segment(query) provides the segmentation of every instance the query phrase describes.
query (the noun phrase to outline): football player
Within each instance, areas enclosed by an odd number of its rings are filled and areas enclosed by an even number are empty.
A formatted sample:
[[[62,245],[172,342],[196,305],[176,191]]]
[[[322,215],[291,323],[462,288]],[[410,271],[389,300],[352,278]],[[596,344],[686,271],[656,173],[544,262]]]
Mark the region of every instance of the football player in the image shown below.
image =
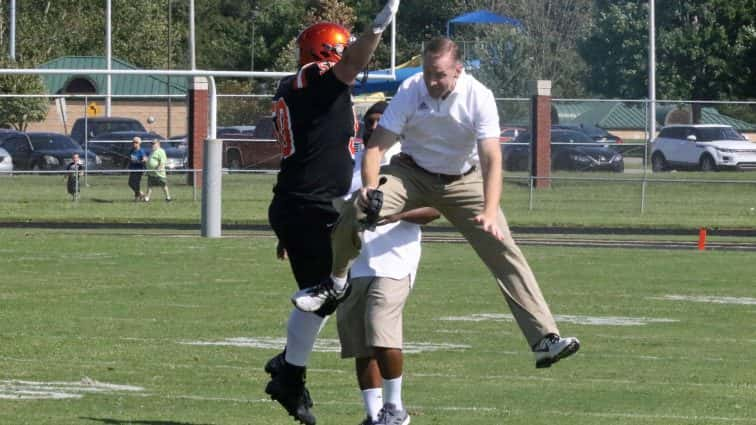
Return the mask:
[[[329,234],[339,215],[330,201],[346,194],[351,183],[357,123],[352,105],[351,87],[357,76],[367,65],[385,30],[393,19],[399,5],[399,0],[389,0],[373,21],[372,27],[358,39],[352,41],[350,32],[341,25],[325,22],[314,24],[303,30],[297,38],[299,69],[296,74],[281,80],[273,100],[273,116],[276,137],[282,148],[282,161],[269,210],[269,221],[279,241],[278,253],[287,254],[299,290],[317,285],[329,279],[332,258]],[[317,422],[311,410],[313,404],[305,384],[306,366],[316,338],[327,316],[335,310],[336,305],[326,305],[316,311],[308,312],[292,309],[287,326],[287,342],[284,351],[267,362],[265,369],[272,377],[265,391],[283,406],[294,419],[306,425],[313,425]]]

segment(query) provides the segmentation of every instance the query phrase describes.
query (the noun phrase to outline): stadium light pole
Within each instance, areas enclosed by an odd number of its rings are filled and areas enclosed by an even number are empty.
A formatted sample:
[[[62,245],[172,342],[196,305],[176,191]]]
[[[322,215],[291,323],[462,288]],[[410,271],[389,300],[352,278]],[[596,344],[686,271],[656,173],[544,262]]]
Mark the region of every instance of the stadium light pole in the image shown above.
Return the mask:
[[[9,48],[9,57],[11,61],[15,61],[16,57],[15,48],[16,20],[16,4],[15,0],[10,0],[10,8],[9,12],[10,16],[9,31],[10,31]]]
[[[112,71],[112,7],[111,0],[106,0],[106,54],[107,70]],[[106,106],[105,110],[107,118],[111,116],[112,98],[111,100],[112,88],[112,75],[108,72],[106,79]]]
[[[189,54],[191,70],[196,70],[195,40],[195,5],[194,0],[190,0],[189,5],[189,28],[190,32],[189,43]]]
[[[255,48],[255,28],[256,20],[259,14],[258,10],[256,7],[252,9],[250,18],[251,26],[251,52],[250,50],[251,57],[250,70],[254,72]]]
[[[649,0],[649,21],[648,25],[649,37],[649,68],[648,73],[649,85],[648,89],[649,105],[648,112],[649,110],[649,123],[648,127],[649,137],[649,142],[655,137],[656,131],[656,100],[655,77],[656,66],[655,55],[655,0]]]

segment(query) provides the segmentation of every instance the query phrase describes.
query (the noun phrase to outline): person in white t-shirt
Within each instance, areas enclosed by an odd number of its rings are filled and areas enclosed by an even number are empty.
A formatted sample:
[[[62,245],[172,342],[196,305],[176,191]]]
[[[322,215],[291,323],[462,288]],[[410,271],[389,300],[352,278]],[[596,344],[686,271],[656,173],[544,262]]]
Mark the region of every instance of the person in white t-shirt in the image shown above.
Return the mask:
[[[403,324],[402,317],[403,309],[415,279],[421,252],[421,225],[438,218],[440,214],[434,208],[420,208],[384,218],[374,230],[366,230],[362,236],[363,251],[352,266],[350,273],[351,294],[337,308],[337,322],[342,358],[354,358],[358,384],[362,394],[366,416],[361,425],[389,423],[409,423],[409,415],[404,407],[401,395],[403,362]],[[368,147],[370,135],[386,106],[386,102],[379,102],[370,107],[364,117],[365,132],[362,138]],[[352,182],[352,191],[357,190],[362,186],[360,174],[363,150],[355,156],[355,170]],[[399,151],[399,144],[384,155],[384,163]]]
[[[358,234],[363,231],[366,218],[391,216],[420,206],[433,206],[460,231],[495,277],[497,284],[534,355],[536,368],[545,368],[578,351],[581,343],[574,337],[561,337],[553,316],[529,265],[513,238],[500,205],[502,177],[498,108],[492,91],[465,72],[458,46],[450,38],[438,37],[425,44],[423,55],[423,71],[405,80],[384,113],[365,153],[362,169],[363,186],[343,209],[332,235],[333,260],[330,285],[321,285],[318,290],[300,291],[293,296],[293,303],[303,311],[313,311],[325,303],[343,299],[347,291],[345,285],[348,269],[361,250]],[[401,139],[401,153],[395,156],[388,167],[380,168],[380,161],[385,151],[394,145],[397,139]],[[382,193],[382,207],[376,200]]]

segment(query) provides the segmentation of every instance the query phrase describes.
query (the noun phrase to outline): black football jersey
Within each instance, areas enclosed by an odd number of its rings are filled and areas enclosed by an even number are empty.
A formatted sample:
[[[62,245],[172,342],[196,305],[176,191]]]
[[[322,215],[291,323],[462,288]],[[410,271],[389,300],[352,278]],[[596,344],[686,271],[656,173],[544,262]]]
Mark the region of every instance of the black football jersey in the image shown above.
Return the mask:
[[[357,123],[351,99],[351,87],[338,80],[332,70],[333,63],[315,62],[302,67],[296,75],[281,80],[273,102],[273,116],[276,138],[281,145],[282,153],[281,166],[274,192],[278,195],[325,202],[344,195],[350,189],[354,160],[354,139],[357,129]]]

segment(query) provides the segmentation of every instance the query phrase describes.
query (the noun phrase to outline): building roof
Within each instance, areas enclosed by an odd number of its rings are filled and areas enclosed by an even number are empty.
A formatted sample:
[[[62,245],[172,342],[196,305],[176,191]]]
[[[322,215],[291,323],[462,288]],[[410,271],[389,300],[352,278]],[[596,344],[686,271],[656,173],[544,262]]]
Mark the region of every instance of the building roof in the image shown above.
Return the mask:
[[[111,82],[113,95],[164,95],[169,94],[168,87],[168,77],[163,75],[112,75]],[[62,93],[69,82],[79,77],[90,81],[93,85],[97,94],[105,95],[107,88],[107,75],[67,74],[69,75],[43,75],[42,78],[49,94],[57,94]],[[97,56],[64,56],[38,66],[43,69],[107,69],[106,57]],[[171,77],[170,82],[170,94],[184,95],[187,91],[186,77]],[[116,58],[112,58],[112,69],[141,69],[134,65]]]
[[[589,102],[581,101],[560,101],[556,100],[552,102],[553,107],[557,112],[558,119],[560,124],[573,122],[577,117],[593,108],[593,107]]]
[[[646,128],[646,109],[641,105],[636,103],[630,104],[618,101],[614,102],[567,102],[563,103],[555,102],[554,106],[557,111],[560,123],[565,124],[571,123],[592,125],[607,129],[622,130],[638,130]],[[729,125],[740,131],[756,131],[756,124],[747,122],[721,113],[714,107],[704,107],[701,111],[701,124],[724,124]],[[657,125],[660,129],[664,124],[664,118],[667,112],[662,111],[657,116]],[[574,117],[575,112],[583,108],[587,110]]]

